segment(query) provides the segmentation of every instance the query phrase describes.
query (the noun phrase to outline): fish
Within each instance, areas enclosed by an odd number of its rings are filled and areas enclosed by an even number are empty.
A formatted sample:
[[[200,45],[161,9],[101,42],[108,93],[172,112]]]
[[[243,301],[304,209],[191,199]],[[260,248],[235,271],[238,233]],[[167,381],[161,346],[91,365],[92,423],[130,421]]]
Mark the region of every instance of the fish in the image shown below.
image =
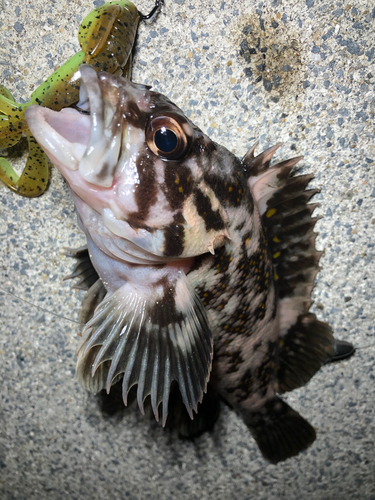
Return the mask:
[[[317,437],[313,426],[279,396],[303,385],[338,351],[352,349],[351,344],[335,342],[331,327],[318,319],[310,310],[312,303],[311,295],[321,255],[315,248],[315,203],[309,203],[318,190],[308,188],[312,174],[299,175],[296,165],[302,157],[271,163],[280,143],[255,156],[256,144],[240,159],[227,149],[213,141],[164,95],[120,76],[97,71],[89,65],[80,66],[81,81],[79,109],[64,109],[58,112],[39,106],[30,106],[25,115],[29,128],[42,148],[67,181],[72,193],[80,227],[86,235],[87,245],[69,253],[78,259],[70,278],[78,278],[77,287],[88,290],[82,305],[80,320],[84,325],[77,351],[77,378],[85,389],[96,393],[121,381],[124,404],[128,402],[129,391],[135,386],[139,409],[144,413],[145,401],[149,397],[155,418],[164,426],[171,417],[184,435],[192,435],[209,428],[217,417],[220,397],[241,416],[265,459],[274,464],[292,457],[310,446]]]
[[[151,18],[160,8],[163,0],[156,0],[155,6],[149,14],[143,15],[130,0],[120,0],[106,3],[90,12],[81,23],[78,33],[78,38],[81,49],[60,67],[32,93],[29,102],[21,104],[16,102],[8,89],[0,84],[0,145],[0,149],[8,148],[16,145],[25,133],[28,143],[29,153],[24,170],[20,176],[16,172],[9,161],[5,157],[0,157],[0,180],[10,189],[17,194],[28,197],[34,197],[42,195],[47,188],[49,181],[49,170],[47,158],[28,129],[24,116],[26,109],[31,105],[36,104],[46,106],[56,110],[73,105],[78,101],[80,82],[78,68],[81,64],[91,64],[97,71],[102,70],[131,78],[132,57],[139,21]]]

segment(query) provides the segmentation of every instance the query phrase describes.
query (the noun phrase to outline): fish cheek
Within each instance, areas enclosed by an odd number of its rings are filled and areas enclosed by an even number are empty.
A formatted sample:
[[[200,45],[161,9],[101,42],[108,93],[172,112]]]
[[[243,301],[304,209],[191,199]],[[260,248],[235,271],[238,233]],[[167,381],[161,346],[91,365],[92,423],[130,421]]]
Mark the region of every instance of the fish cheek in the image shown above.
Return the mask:
[[[176,210],[181,208],[186,198],[189,197],[192,192],[193,186],[193,181],[191,169],[185,165],[177,162],[165,162],[164,175],[164,184],[162,188],[168,202],[172,210]]]
[[[210,187],[219,201],[224,206],[230,206],[239,207],[243,202],[245,196],[246,198],[246,206],[250,216],[253,214],[253,201],[245,180],[243,174],[243,165],[240,160],[223,147],[216,144],[203,136],[198,136],[195,140],[193,147],[193,153],[197,163],[203,173],[204,182]]]
[[[149,214],[151,207],[157,202],[157,188],[155,167],[153,159],[147,154],[144,152],[137,157],[136,166],[138,174],[139,182],[135,187],[134,198],[137,205],[138,211],[128,214],[127,218],[130,224],[131,224],[135,227],[140,227],[144,226]]]
[[[207,231],[213,230],[217,231],[224,230],[225,224],[219,210],[213,210],[209,197],[205,194],[199,189],[195,189],[194,192],[195,201],[195,205],[197,209],[198,215],[203,219]]]
[[[165,240],[164,247],[164,255],[168,257],[177,257],[181,255],[184,250],[185,232],[184,224],[185,220],[181,212],[175,215],[172,224],[167,227],[164,231],[164,236]]]

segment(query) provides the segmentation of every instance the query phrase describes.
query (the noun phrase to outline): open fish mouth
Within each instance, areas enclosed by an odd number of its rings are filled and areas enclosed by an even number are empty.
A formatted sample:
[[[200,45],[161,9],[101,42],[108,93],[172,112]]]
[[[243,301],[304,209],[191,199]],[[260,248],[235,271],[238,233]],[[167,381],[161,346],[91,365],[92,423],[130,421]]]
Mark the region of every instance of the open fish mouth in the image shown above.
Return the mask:
[[[38,106],[30,106],[25,117],[33,135],[66,180],[71,188],[83,230],[100,246],[113,255],[113,238],[118,237],[119,246],[127,245],[126,253],[151,263],[161,263],[180,260],[212,252],[228,240],[227,223],[228,217],[212,187],[204,185],[202,173],[198,167],[199,162],[208,163],[211,152],[210,142],[168,98],[159,93],[150,91],[150,87],[133,83],[125,78],[103,72],[98,73],[89,65],[82,65],[79,70],[81,75],[80,99],[76,109],[64,109],[58,112]]]
[[[129,108],[139,109],[138,107],[129,105],[129,101],[148,105],[148,100],[144,91],[149,89],[145,86],[135,84],[125,79],[121,78],[121,92],[112,76],[105,73],[98,73],[89,65],[82,65],[79,70],[81,75],[80,98],[76,109],[70,108],[65,108],[58,112],[39,106],[30,106],[25,116],[30,129],[51,160],[70,183],[78,184],[77,176],[68,173],[77,172],[82,180],[103,188],[108,188],[112,186],[115,174],[119,166],[127,160],[127,152],[132,153],[126,148],[127,138],[127,128],[126,119],[133,110],[129,112]]]

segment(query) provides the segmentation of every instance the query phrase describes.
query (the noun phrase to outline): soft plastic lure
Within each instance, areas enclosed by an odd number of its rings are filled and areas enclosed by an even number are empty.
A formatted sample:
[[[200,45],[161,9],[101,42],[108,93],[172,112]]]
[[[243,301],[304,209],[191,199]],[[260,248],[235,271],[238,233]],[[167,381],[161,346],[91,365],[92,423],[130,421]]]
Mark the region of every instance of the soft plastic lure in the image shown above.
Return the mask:
[[[98,71],[103,71],[131,78],[132,53],[139,21],[151,18],[162,4],[162,0],[156,0],[155,7],[147,16],[140,13],[133,3],[127,0],[109,2],[97,8],[88,14],[81,24],[78,33],[79,42],[82,50],[72,57],[57,70],[41,85],[33,92],[29,102],[22,104],[15,103],[13,96],[6,88],[0,85],[0,140],[0,149],[8,148],[17,144],[25,132],[28,141],[29,153],[25,168],[20,176],[15,171],[9,161],[5,157],[0,158],[0,179],[13,191],[23,196],[30,197],[40,196],[46,190],[49,179],[49,173],[47,157],[30,132],[24,117],[25,110],[32,104],[38,104],[58,111],[79,101],[80,74],[77,70],[81,64],[90,64]]]

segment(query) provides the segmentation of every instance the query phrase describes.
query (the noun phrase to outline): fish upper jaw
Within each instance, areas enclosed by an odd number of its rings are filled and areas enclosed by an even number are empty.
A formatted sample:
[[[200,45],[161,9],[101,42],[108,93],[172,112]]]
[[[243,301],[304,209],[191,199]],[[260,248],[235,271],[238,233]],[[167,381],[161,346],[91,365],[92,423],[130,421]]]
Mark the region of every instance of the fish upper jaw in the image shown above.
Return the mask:
[[[116,176],[120,176],[122,171],[132,157],[137,155],[139,143],[144,142],[145,111],[149,111],[150,103],[150,94],[144,86],[134,84],[125,78],[117,79],[105,73],[98,74],[90,65],[84,65],[80,67],[82,80],[80,91],[80,99],[78,106],[82,109],[89,108],[91,119],[91,128],[87,148],[79,165],[79,171],[81,175],[87,182],[101,187],[112,188]]]

